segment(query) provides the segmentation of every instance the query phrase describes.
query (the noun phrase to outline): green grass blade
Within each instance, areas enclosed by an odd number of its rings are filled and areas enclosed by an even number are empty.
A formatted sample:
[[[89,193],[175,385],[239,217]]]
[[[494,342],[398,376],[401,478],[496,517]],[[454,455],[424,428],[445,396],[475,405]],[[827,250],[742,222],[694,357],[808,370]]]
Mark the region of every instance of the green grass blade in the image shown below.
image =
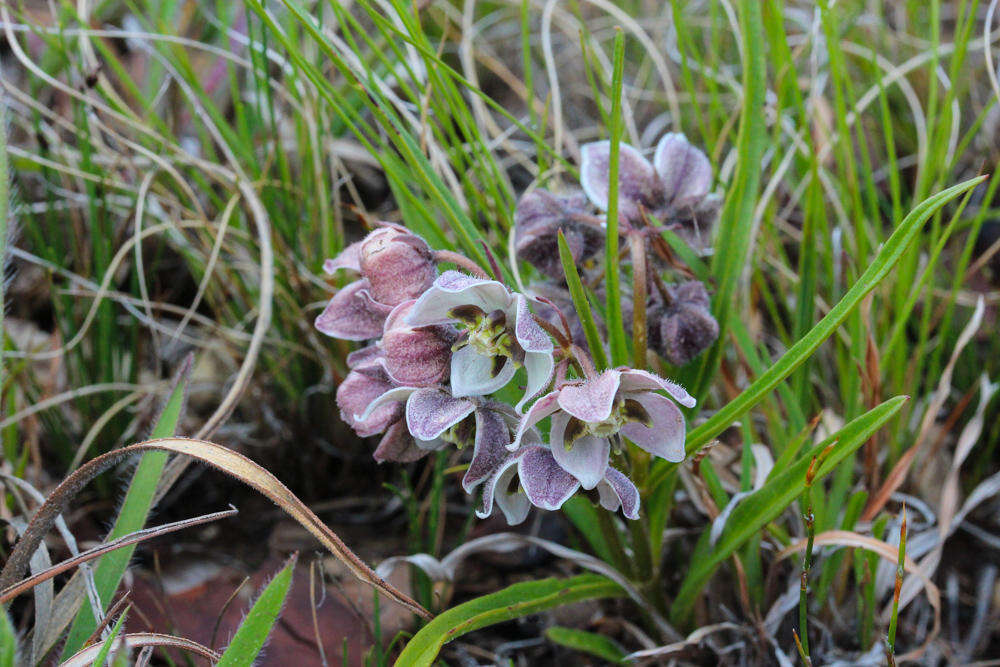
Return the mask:
[[[621,105],[623,78],[624,48],[624,35],[621,28],[616,28],[614,45],[613,76],[611,85],[610,142],[607,222],[605,240],[605,271],[607,324],[609,344],[613,366],[627,365],[629,356],[626,342],[621,303],[618,218],[619,204],[619,174],[620,146],[623,130],[623,123]]]
[[[241,624],[229,645],[217,663],[218,667],[248,667],[253,664],[265,644],[280,613],[292,584],[293,572],[297,556],[293,555],[286,564],[264,589]]]
[[[562,231],[560,229],[557,236],[560,258],[573,304],[581,321],[590,351],[591,355],[598,370],[608,369],[608,363],[595,320],[570,250]]]
[[[671,621],[680,626],[686,623],[698,595],[717,567],[764,526],[778,517],[804,490],[806,472],[814,456],[818,456],[830,447],[814,477],[817,482],[828,474],[842,461],[861,446],[876,431],[899,411],[909,397],[899,396],[885,402],[849,423],[837,433],[818,445],[783,472],[770,479],[762,488],[748,496],[733,510],[726,523],[726,527],[714,547],[707,548],[707,540],[701,540],[700,546],[703,552],[692,557],[692,567],[685,579],[671,609]]]
[[[407,644],[395,663],[396,667],[427,667],[432,665],[444,644],[456,638],[480,628],[583,600],[623,596],[623,591],[618,585],[599,575],[586,574],[568,579],[549,578],[543,580],[517,583],[498,592],[479,597],[459,605],[442,613],[420,630]]]
[[[545,636],[549,641],[564,647],[591,655],[610,663],[615,664],[623,663],[626,653],[618,643],[611,639],[602,635],[577,629],[560,626],[553,626],[546,629]]]
[[[17,663],[18,644],[16,632],[5,607],[0,610],[0,667],[14,667]]]
[[[100,650],[93,663],[94,667],[104,667],[118,636],[120,633],[128,610],[126,609],[118,618],[113,627],[108,639],[104,641]]]
[[[150,512],[158,483],[168,455],[164,452],[146,453],[140,460],[134,472],[116,521],[107,539],[112,540],[143,528]],[[94,569],[94,581],[102,605],[106,609],[112,596],[117,589],[135,549],[134,545],[119,549],[102,557]],[[178,374],[176,382],[150,435],[151,439],[174,436],[183,411],[191,363],[189,359]],[[63,653],[64,658],[76,653],[97,626],[90,605],[83,604],[72,625]]]

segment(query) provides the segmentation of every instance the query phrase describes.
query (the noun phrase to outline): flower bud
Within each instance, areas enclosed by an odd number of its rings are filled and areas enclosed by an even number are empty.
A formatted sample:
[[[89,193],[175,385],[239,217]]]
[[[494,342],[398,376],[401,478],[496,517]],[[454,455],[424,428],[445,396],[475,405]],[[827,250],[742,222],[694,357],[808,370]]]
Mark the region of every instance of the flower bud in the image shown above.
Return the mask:
[[[709,309],[709,296],[703,284],[698,281],[690,281],[667,288],[671,300],[669,304],[658,303],[649,310],[649,345],[672,364],[680,366],[688,363],[707,348],[717,339],[719,332],[718,324]]]
[[[394,307],[406,300],[418,298],[434,281],[436,272],[432,251],[424,240],[396,226],[385,226],[370,233],[364,240],[359,250],[359,265],[361,273],[369,281],[372,298],[377,302]]]
[[[515,212],[516,238],[516,251],[519,259],[529,262],[545,275],[559,279],[564,278],[558,246],[557,234],[562,230],[575,263],[579,264],[596,255],[603,247],[604,231],[598,219],[590,213],[586,197],[581,192],[566,196],[557,196],[545,190],[538,189],[524,195],[518,202]]]
[[[403,385],[415,387],[423,387],[444,381],[449,372],[451,359],[451,348],[457,337],[454,327],[447,325],[437,325],[413,327],[405,324],[404,319],[413,307],[414,300],[400,303],[387,318],[382,339],[379,345],[384,356],[385,369],[393,380]]]

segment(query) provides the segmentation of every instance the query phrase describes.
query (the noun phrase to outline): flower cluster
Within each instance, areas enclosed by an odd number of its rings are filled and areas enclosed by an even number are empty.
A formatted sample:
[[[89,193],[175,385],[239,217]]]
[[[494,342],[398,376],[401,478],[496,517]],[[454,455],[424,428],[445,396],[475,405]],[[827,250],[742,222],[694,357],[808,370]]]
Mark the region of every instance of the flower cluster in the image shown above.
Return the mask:
[[[602,506],[636,519],[640,494],[626,474],[611,463],[622,454],[624,437],[655,456],[678,462],[684,458],[685,421],[677,404],[692,407],[695,401],[681,386],[645,371],[621,368],[596,372],[570,330],[561,331],[537,314],[546,307],[562,322],[567,317],[558,304],[516,292],[469,264],[469,273],[451,270],[438,274],[437,261],[456,261],[434,252],[423,239],[396,225],[384,224],[325,264],[326,271],[351,270],[359,277],[337,292],[315,322],[316,329],[332,337],[369,342],[346,358],[350,371],[337,390],[336,399],[342,418],[362,437],[382,434],[374,455],[377,461],[413,462],[428,452],[450,446],[472,452],[462,483],[468,493],[482,486],[481,518],[490,515],[495,504],[512,525],[525,519],[532,505],[554,511],[579,490],[591,491]],[[584,200],[566,201],[538,192],[539,211],[578,210],[568,221],[578,259],[585,262],[602,245],[603,233],[599,220],[587,212]]]
[[[618,178],[620,228],[624,234],[642,235],[655,267],[672,263],[669,248],[660,236],[664,229],[674,232],[697,251],[703,249],[706,238],[720,211],[721,198],[711,191],[712,171],[708,157],[679,133],[670,133],[660,139],[650,163],[637,148],[620,143]],[[580,175],[581,190],[559,196],[539,189],[522,196],[515,213],[517,258],[532,264],[548,280],[531,285],[531,292],[558,306],[569,303],[569,296],[561,282],[563,278],[556,237],[561,230],[574,259],[586,278],[590,261],[604,247],[604,214],[607,210],[610,178],[610,142],[603,141],[583,145]],[[675,284],[665,284],[657,272],[649,271],[646,309],[650,348],[672,364],[685,366],[718,338],[718,325],[709,309],[709,294],[701,282],[688,280]],[[555,313],[548,309],[541,315],[555,324]],[[582,333],[579,322],[571,317],[570,326]],[[599,279],[600,271],[589,271]]]

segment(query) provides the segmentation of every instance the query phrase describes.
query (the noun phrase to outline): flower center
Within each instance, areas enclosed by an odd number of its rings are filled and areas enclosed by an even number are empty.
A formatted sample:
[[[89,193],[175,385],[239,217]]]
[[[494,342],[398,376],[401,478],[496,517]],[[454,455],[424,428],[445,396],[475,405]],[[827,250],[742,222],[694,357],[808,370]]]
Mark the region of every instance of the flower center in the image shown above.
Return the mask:
[[[617,434],[624,425],[630,422],[638,422],[648,427],[652,427],[652,420],[649,414],[639,401],[629,398],[617,398],[608,418],[598,422],[585,422],[571,415],[564,434],[564,445],[567,451],[571,449],[575,441],[585,436],[593,436],[603,438],[609,438]]]
[[[459,322],[460,336],[451,350],[455,351],[467,345],[472,347],[478,354],[496,359],[494,375],[501,370],[503,359],[510,358],[518,364],[518,350],[511,331],[507,324],[507,315],[501,308],[488,313],[473,305],[455,307],[448,314]]]

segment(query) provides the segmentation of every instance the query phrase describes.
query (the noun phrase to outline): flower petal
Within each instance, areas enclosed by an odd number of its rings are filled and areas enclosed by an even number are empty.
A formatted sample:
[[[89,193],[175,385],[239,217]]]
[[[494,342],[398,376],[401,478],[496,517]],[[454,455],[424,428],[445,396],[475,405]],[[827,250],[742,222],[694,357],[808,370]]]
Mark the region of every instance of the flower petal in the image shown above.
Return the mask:
[[[550,353],[555,349],[550,337],[535,320],[528,306],[528,299],[523,294],[515,294],[516,309],[515,336],[518,342],[526,352],[546,352]]]
[[[380,442],[373,455],[376,461],[380,463],[387,461],[406,463],[418,460],[427,454],[428,450],[418,447],[404,424],[400,421],[392,425]]]
[[[446,271],[437,277],[432,286],[418,298],[416,303],[404,321],[411,326],[441,324],[453,321],[449,313],[454,307],[465,305],[473,305],[488,313],[497,309],[508,310],[511,300],[507,287],[496,281],[477,278],[455,271]]]
[[[385,369],[396,383],[412,386],[428,386],[442,381],[450,370],[451,346],[457,335],[453,327],[445,325],[413,328],[401,323],[415,301],[411,300],[400,304],[393,309],[386,321],[383,337],[378,346],[383,350]]]
[[[362,244],[359,255],[360,270],[370,283],[372,296],[376,301],[394,306],[409,299],[417,298],[433,283],[437,271],[431,250],[425,241],[420,237],[394,226],[387,226],[375,230],[366,237]]]
[[[560,390],[559,399],[559,405],[563,410],[585,422],[594,423],[606,420],[610,415],[619,386],[621,371],[614,369],[603,372],[596,377],[586,380],[580,384],[566,385]]]
[[[661,186],[652,164],[636,148],[621,142],[619,152],[619,212],[622,217],[632,220],[639,218],[639,206],[653,209],[662,198]],[[591,202],[602,211],[606,211],[608,206],[610,174],[610,141],[600,141],[587,144],[581,147],[581,168],[580,173],[581,185]]]
[[[366,437],[382,432],[393,422],[398,420],[402,414],[402,406],[397,403],[383,403],[368,411],[371,404],[393,386],[384,372],[367,374],[352,370],[339,385],[336,392],[336,400],[342,419],[351,426],[360,437]],[[366,413],[364,419],[357,416],[362,413]]]
[[[371,344],[349,353],[346,358],[346,362],[349,369],[362,371],[374,368],[382,368],[381,362],[382,356],[381,350],[377,344]]]
[[[647,412],[653,424],[649,427],[637,422],[631,422],[622,427],[621,432],[640,447],[654,455],[673,462],[683,461],[685,454],[685,424],[684,417],[673,401],[662,395],[650,392],[628,393],[628,398],[638,401]]]
[[[481,354],[468,345],[453,353],[451,361],[451,374],[450,378],[452,393],[455,397],[476,396],[483,396],[493,393],[506,385],[514,376],[516,372],[515,366],[509,358],[505,359],[499,372],[493,376],[494,359]]]
[[[559,397],[559,391],[554,391],[538,399],[521,419],[516,431],[514,440],[507,448],[515,450],[521,445],[522,441],[531,430],[533,426],[559,409],[558,399]]]
[[[712,181],[712,167],[706,155],[700,150],[688,142],[685,136],[679,133],[668,133],[661,138],[655,151],[653,163],[663,185],[663,189],[667,202],[677,205],[692,202],[704,197],[708,194]]]
[[[525,404],[540,393],[549,383],[553,373],[554,361],[551,353],[526,352],[524,361],[524,365],[527,375],[527,384],[524,395],[514,408],[520,413],[523,409]]]
[[[373,301],[368,290],[369,284],[363,278],[348,285],[336,293],[323,311],[315,320],[315,328],[328,336],[350,340],[364,340],[376,338],[382,334],[384,321],[392,308]]]
[[[372,401],[367,407],[363,413],[354,415],[355,419],[365,421],[378,409],[387,404],[395,403],[405,401],[417,389],[412,387],[394,387],[387,390]]]
[[[665,390],[677,403],[689,408],[696,406],[696,401],[681,385],[643,370],[621,368],[621,392]]]
[[[603,479],[608,468],[610,452],[610,443],[607,438],[586,435],[576,439],[568,450],[564,445],[564,433],[570,417],[565,412],[558,412],[552,418],[552,425],[550,435],[550,444],[552,455],[561,467],[576,478],[584,489],[593,489]]]
[[[498,468],[511,456],[507,448],[511,438],[508,427],[501,414],[489,409],[479,409],[475,411],[476,431],[473,457],[462,481],[463,488],[469,494],[476,486],[493,475]]]
[[[517,466],[519,455],[508,455],[485,483],[483,490],[481,507],[476,510],[476,515],[482,519],[488,517],[492,512],[494,498],[510,525],[515,525],[524,521],[528,514],[531,505],[524,492],[519,490],[512,493],[510,487],[514,477],[518,470]]]
[[[336,258],[324,260],[323,268],[326,273],[332,275],[339,269],[348,269],[356,272],[360,272],[360,250],[364,240],[349,244]]]
[[[406,404],[406,420],[410,433],[418,439],[428,441],[437,438],[450,428],[472,413],[475,407],[470,400],[456,399],[443,390],[435,388],[421,388],[410,394]]]
[[[576,492],[580,485],[574,477],[566,472],[555,460],[549,450],[541,447],[530,447],[518,459],[518,473],[522,487],[531,503],[540,508],[550,510],[557,510]]]
[[[638,511],[640,503],[640,495],[633,482],[625,475],[613,467],[609,467],[604,480],[597,487],[601,506],[610,511],[614,512],[621,508],[625,517],[633,520],[638,519]]]

